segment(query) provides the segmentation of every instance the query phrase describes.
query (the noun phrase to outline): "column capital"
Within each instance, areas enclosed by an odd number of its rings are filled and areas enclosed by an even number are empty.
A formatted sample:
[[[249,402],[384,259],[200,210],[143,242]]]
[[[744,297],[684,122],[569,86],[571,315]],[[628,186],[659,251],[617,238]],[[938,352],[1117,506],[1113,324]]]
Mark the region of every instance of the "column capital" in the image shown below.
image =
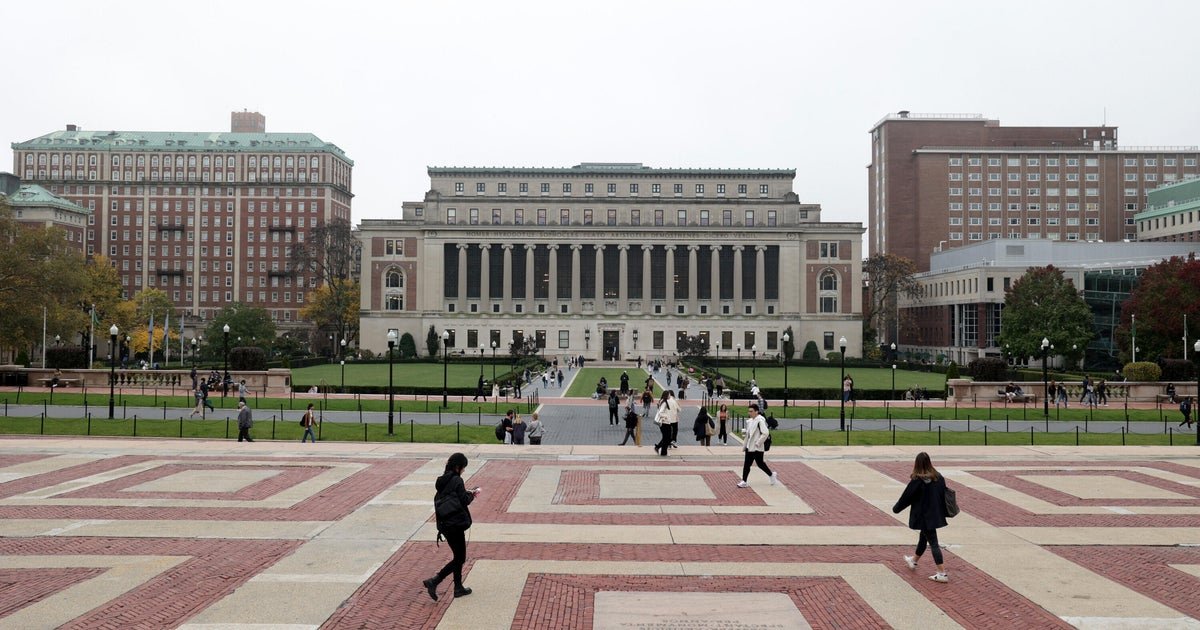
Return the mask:
[[[593,246],[597,252],[602,251],[606,248],[606,244],[594,244]]]
[[[570,249],[574,252],[580,251],[583,247],[583,245],[579,244],[570,244]]]
[[[710,245],[709,247],[712,252],[720,252],[723,246],[721,245]]]
[[[732,246],[732,250],[736,252],[740,252],[744,250],[745,248],[744,246],[740,245],[734,245],[736,246]]]
[[[644,252],[647,252],[652,251],[655,246],[651,245],[644,244],[640,246]]]
[[[492,244],[488,243],[480,243],[479,246],[482,251],[487,251],[488,249],[489,251],[492,246]]]
[[[757,245],[753,248],[758,252],[765,252],[767,248],[767,246],[763,245]]]
[[[692,244],[694,245],[687,245],[687,250],[690,252],[695,252],[699,250],[701,246],[697,245]]]
[[[502,244],[500,247],[506,251],[509,251],[513,249],[513,244]]]
[[[556,244],[549,244],[551,245],[547,245],[548,249],[553,251],[557,251],[559,249],[560,245]]]
[[[618,250],[623,252],[628,250],[630,246],[627,244],[620,244],[616,246]]]
[[[666,251],[675,251],[677,246],[675,245],[666,245],[665,248]]]
[[[524,247],[527,251],[532,251],[538,246],[535,244],[525,244]]]
[[[471,245],[470,244],[462,243],[455,244],[459,250],[464,250],[468,249]]]

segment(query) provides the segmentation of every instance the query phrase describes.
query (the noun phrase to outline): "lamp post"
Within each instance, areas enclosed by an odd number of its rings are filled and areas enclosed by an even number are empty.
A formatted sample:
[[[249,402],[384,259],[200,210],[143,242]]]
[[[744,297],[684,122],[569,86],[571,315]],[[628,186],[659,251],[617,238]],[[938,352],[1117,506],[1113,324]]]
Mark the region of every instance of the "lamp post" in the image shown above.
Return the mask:
[[[637,349],[637,345],[639,337],[638,329],[633,329],[632,334],[633,348],[636,352]]]
[[[194,337],[190,340],[190,344],[192,351],[192,368],[194,372],[196,368],[197,353],[198,351],[198,340]]]
[[[449,331],[443,331],[442,337],[443,345],[444,368],[443,373],[443,406],[444,408],[448,407],[448,344],[450,337]]]
[[[790,341],[790,335],[785,331],[782,336],[783,346],[783,358],[785,371],[784,374],[785,395],[783,404],[785,411],[785,417],[788,404],[789,395],[788,380],[788,366],[789,360],[788,345]]]
[[[897,346],[895,342],[890,343],[891,357],[891,361],[894,363],[897,359]]]
[[[716,341],[713,345],[715,354],[714,369],[716,371],[718,378],[720,378],[719,359],[720,341]]]
[[[740,360],[741,344],[737,344],[735,345],[737,356],[737,380],[740,384],[741,381],[740,376]]]
[[[347,340],[343,338],[340,342],[341,352],[341,358],[340,362],[341,368],[341,382],[340,393],[345,393],[344,385],[345,383],[345,352]]]
[[[752,380],[756,380],[756,358],[757,350],[756,345],[752,345]]]
[[[226,323],[223,327],[224,338],[223,336],[224,372],[224,377],[222,383],[222,396],[225,397],[227,390],[227,384],[230,378],[228,366],[228,361],[229,353],[228,346],[230,330],[230,326]]]
[[[844,336],[839,339],[840,354],[841,374],[838,390],[840,393],[841,404],[840,409],[840,430],[845,431],[845,405],[847,396],[844,389],[845,375],[844,367],[845,365],[845,353],[847,345],[847,341]]]
[[[393,422],[393,405],[394,401],[393,380],[393,350],[396,344],[397,335],[395,330],[390,330],[387,334],[388,360],[389,370],[388,399],[388,435],[392,435],[394,427]]]
[[[1195,350],[1194,359],[1197,364],[1197,388],[1196,403],[1193,407],[1193,412],[1200,415],[1200,340],[1197,340],[1192,348]],[[1196,446],[1200,446],[1200,425],[1198,425],[1196,442]]]
[[[499,344],[495,341],[491,341],[491,347],[493,354],[493,374],[492,383],[494,384],[496,381],[496,351]]]
[[[895,373],[897,365],[894,362],[891,367],[892,369],[892,376],[891,395],[891,399],[895,401]]]
[[[110,336],[110,391],[108,415],[110,420],[114,418],[115,371],[116,359],[116,352],[117,336],[120,329],[114,324],[109,328]]]
[[[1048,385],[1047,362],[1048,353],[1050,346],[1048,338],[1044,337],[1041,342],[1042,357],[1044,402],[1044,417],[1049,418],[1049,394]]]

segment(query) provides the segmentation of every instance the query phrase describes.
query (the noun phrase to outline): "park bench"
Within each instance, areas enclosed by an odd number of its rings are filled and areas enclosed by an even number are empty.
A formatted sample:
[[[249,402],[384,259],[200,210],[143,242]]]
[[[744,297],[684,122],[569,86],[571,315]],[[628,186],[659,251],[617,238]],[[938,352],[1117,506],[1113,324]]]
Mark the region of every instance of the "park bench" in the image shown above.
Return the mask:
[[[1011,402],[1017,403],[1015,402],[1036,403],[1036,395],[1029,393],[1022,393],[1020,394],[1015,394],[1012,399]],[[1007,392],[1002,389],[997,392],[998,399],[1005,403],[1010,402]]]
[[[82,379],[74,378],[68,378],[60,377],[58,380],[58,387],[77,387],[82,381]],[[39,383],[46,387],[50,387],[55,378],[52,377],[43,378],[37,379]]]

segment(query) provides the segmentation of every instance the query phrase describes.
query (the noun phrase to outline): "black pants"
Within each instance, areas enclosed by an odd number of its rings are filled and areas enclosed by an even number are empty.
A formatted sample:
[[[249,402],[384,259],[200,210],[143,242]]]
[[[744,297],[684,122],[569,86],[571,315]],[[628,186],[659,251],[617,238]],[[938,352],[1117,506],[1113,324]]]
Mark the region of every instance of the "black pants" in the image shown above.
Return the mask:
[[[660,425],[661,434],[661,438],[655,449],[661,451],[661,456],[666,456],[671,441],[673,432],[672,428],[676,424],[667,424],[665,423]]]
[[[609,421],[610,425],[616,425],[619,423],[618,412],[619,407],[609,407]]]
[[[620,445],[625,445],[629,439],[633,438],[636,430],[634,427],[627,427],[626,429],[624,438]]]
[[[462,588],[462,568],[466,559],[466,545],[465,530],[448,530],[441,533],[453,553],[453,557],[438,573],[433,579],[435,584],[439,584],[448,576],[453,575],[455,589]]]
[[[719,430],[718,437],[722,443],[727,443],[727,421],[723,419],[719,421]]]
[[[920,530],[919,542],[916,549],[916,556],[920,557],[924,552],[928,543],[935,563],[939,565],[943,564],[943,555],[937,537],[936,529]]]
[[[742,477],[742,481],[747,481],[752,464],[756,464],[769,478],[772,474],[772,472],[765,462],[764,457],[764,452],[760,451],[747,451],[744,451],[744,461]]]
[[[243,440],[251,442],[254,441],[250,438],[249,431],[249,427],[239,427],[238,442],[242,442]]]

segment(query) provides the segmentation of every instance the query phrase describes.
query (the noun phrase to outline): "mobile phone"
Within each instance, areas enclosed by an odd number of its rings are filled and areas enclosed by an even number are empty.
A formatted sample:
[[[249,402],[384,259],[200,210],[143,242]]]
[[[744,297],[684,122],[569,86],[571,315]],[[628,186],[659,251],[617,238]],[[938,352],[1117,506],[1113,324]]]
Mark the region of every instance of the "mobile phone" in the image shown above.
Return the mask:
[[[471,491],[474,493],[478,493],[482,490],[481,489],[480,487],[476,487]]]

